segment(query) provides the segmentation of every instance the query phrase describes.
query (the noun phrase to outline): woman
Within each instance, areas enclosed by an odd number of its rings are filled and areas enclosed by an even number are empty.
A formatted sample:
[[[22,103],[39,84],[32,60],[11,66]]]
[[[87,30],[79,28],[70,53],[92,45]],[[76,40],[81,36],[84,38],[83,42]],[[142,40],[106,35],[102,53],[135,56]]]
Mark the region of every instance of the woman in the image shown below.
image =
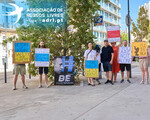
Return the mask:
[[[117,74],[120,70],[120,66],[118,62],[118,58],[119,48],[121,46],[122,42],[122,40],[120,40],[120,44],[116,46],[116,42],[112,42],[111,45],[113,49],[114,53],[114,55],[112,67],[112,80],[115,84],[117,78]],[[113,80],[113,78],[114,78],[114,79]]]
[[[149,73],[148,69],[149,65],[149,56],[150,58],[149,51],[149,47],[148,50],[148,56],[146,57],[139,57],[139,64],[142,74],[142,79],[141,84],[144,84],[144,78],[146,74],[146,84],[149,84]]]
[[[92,50],[92,45],[93,47],[92,42],[89,42],[88,45],[88,49],[85,51],[84,56],[84,68],[85,66],[85,60],[96,60],[96,51],[94,50]],[[95,85],[93,81],[93,78],[88,78],[88,85],[96,86]]]

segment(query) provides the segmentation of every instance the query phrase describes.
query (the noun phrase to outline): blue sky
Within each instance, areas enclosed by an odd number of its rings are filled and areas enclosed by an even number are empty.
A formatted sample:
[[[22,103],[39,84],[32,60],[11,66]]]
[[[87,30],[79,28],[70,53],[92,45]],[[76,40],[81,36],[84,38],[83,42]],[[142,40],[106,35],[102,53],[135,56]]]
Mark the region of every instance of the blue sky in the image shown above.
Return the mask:
[[[136,23],[136,22],[138,18],[139,6],[144,5],[144,4],[149,2],[150,0],[129,0],[130,2],[130,15],[134,22]],[[121,10],[120,11],[122,18],[120,20],[122,27],[121,29],[124,30],[127,28],[125,21],[125,18],[127,14],[127,0],[120,0],[121,6]]]

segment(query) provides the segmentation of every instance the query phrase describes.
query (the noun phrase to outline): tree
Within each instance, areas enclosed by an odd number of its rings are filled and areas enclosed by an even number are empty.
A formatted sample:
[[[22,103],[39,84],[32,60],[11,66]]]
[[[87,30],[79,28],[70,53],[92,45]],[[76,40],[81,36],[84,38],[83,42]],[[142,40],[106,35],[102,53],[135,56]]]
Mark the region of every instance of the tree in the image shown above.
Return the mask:
[[[122,40],[122,41],[127,40],[128,40],[128,34],[124,32],[121,32]]]
[[[145,37],[146,39],[147,34],[148,36],[149,30],[148,32],[149,28],[149,24],[150,24],[148,17],[148,11],[143,7],[142,6],[139,10],[137,22],[137,24],[136,26],[134,22],[132,22],[133,29],[132,27],[132,32],[131,32],[133,35],[135,39],[135,41],[142,41]]]
[[[51,52],[50,60],[49,73],[48,75],[50,79],[54,79],[54,65],[53,61],[55,56],[74,56],[76,69],[77,73],[82,70],[83,70],[83,64],[84,58],[83,56],[84,52],[87,48],[87,43],[90,41],[94,42],[93,39],[95,38],[90,28],[90,23],[93,22],[93,15],[94,15],[96,11],[100,10],[100,5],[97,3],[101,1],[102,0],[66,0],[65,3],[66,3],[65,8],[66,6],[66,16],[67,20],[64,25],[58,27],[48,26],[41,26],[37,24],[30,24],[26,26],[22,25],[22,26],[16,29],[17,34],[19,38],[14,38],[17,40],[31,41],[32,43],[32,63],[28,65],[30,66],[28,68],[28,72],[34,76],[38,74],[37,68],[34,65],[34,55],[35,49],[38,45],[41,40],[45,41],[48,48],[50,48],[50,54]],[[31,7],[37,6],[42,8],[43,6],[43,1],[49,3],[56,1],[56,0],[38,0],[38,2],[34,0],[26,0],[27,4]],[[10,42],[14,39],[10,38],[9,40],[6,40],[2,43],[5,45],[8,41]],[[57,3],[58,2],[63,0],[57,0]],[[79,74],[78,73],[77,78],[78,78]],[[108,0],[104,1],[108,2]],[[72,29],[68,29],[71,27]],[[70,31],[73,29],[74,31]]]

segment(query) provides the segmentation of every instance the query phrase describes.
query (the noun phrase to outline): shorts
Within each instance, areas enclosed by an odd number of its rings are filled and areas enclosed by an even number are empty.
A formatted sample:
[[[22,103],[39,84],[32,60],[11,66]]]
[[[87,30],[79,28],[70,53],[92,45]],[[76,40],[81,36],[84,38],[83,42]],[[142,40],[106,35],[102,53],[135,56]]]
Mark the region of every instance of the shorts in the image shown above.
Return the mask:
[[[43,74],[43,68],[44,70],[44,74],[48,74],[48,67],[39,67],[39,74]]]
[[[131,70],[131,64],[120,64],[121,73],[122,72],[126,71],[125,70],[125,68],[128,72],[129,71]]]
[[[149,66],[149,62],[147,58],[143,58],[145,59],[139,59],[139,64],[140,68],[148,68]]]
[[[103,62],[103,66],[104,72],[112,71],[112,64],[111,66],[110,62]]]
[[[13,75],[20,75],[18,74],[22,75],[25,75],[26,73],[26,66],[24,64],[20,65],[22,64],[17,64],[15,65],[14,66],[13,71]]]

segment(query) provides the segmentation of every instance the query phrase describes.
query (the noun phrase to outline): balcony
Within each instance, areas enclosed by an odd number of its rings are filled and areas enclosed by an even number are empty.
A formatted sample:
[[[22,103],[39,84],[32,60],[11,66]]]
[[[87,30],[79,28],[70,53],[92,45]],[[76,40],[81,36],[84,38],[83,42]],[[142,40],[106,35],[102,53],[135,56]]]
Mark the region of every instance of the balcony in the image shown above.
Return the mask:
[[[102,6],[101,4],[101,9],[105,11],[110,13],[119,18],[121,18],[121,13],[118,12],[111,8],[110,8],[107,6],[103,4]]]
[[[120,9],[121,9],[121,4],[115,0],[110,0],[111,3]]]

